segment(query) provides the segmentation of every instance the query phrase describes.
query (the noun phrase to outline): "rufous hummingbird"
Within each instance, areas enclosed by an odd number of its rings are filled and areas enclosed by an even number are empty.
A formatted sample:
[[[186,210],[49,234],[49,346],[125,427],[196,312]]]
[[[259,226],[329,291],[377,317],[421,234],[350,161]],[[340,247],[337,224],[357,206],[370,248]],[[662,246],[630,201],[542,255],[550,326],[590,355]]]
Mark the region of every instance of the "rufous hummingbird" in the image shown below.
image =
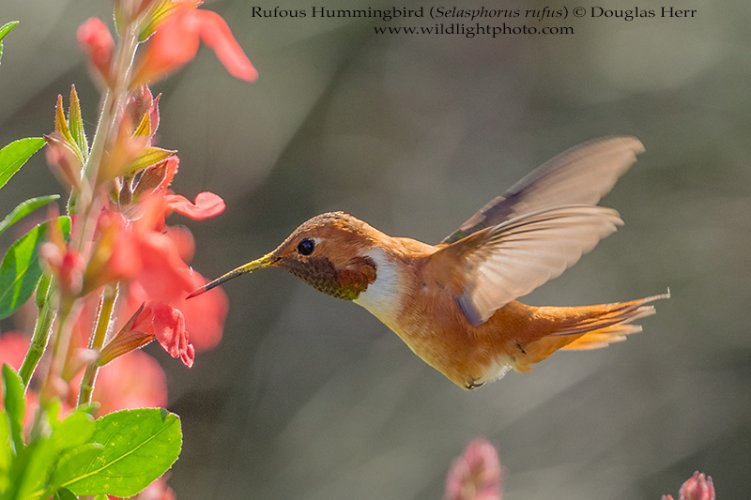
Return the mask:
[[[589,350],[624,340],[626,335],[642,330],[630,322],[654,313],[653,301],[669,297],[669,293],[625,302],[573,307],[535,307],[515,300],[559,275],[623,223],[617,211],[596,205],[645,149],[638,139],[631,137],[610,137],[589,141],[560,154],[526,176],[502,196],[496,197],[436,246],[410,238],[390,236],[343,212],[325,213],[309,219],[292,232],[275,250],[210,282],[190,295],[195,296],[238,276],[268,267],[282,267],[324,293],[360,304],[398,335],[415,354],[463,389],[473,389],[502,376],[511,368],[522,373],[560,349]]]

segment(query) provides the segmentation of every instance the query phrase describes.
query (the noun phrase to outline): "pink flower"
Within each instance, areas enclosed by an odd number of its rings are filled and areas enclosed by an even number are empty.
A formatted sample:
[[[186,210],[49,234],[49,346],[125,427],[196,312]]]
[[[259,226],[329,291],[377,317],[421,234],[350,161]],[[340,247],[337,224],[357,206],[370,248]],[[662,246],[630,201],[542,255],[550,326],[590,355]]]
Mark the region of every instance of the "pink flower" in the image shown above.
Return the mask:
[[[483,439],[475,439],[469,443],[463,453],[453,464],[446,478],[445,494],[446,500],[502,500],[502,472],[497,452],[494,446],[489,442]]]
[[[101,19],[95,17],[91,17],[84,22],[77,30],[77,38],[78,42],[88,57],[91,65],[106,82],[109,78],[110,70],[114,45],[112,37],[107,27]]]
[[[222,17],[214,12],[196,9],[196,3],[186,2],[167,17],[151,39],[135,73],[134,81],[137,85],[157,80],[178,69],[193,59],[196,55],[201,41],[211,48],[230,74],[242,80],[253,81],[257,78],[257,72],[232,34],[229,27]]]
[[[689,479],[684,482],[679,491],[679,500],[715,500],[715,490],[711,476],[696,471]],[[673,500],[672,495],[663,495],[662,500]]]

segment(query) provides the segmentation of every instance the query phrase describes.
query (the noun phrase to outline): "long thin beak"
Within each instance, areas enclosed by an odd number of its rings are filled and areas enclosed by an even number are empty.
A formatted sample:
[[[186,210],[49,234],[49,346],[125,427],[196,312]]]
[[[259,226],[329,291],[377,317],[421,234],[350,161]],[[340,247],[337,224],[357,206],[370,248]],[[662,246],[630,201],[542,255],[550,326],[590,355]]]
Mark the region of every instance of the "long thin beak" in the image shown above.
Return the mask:
[[[260,258],[238,267],[218,278],[210,282],[190,293],[187,297],[188,299],[202,294],[240,275],[250,273],[256,270],[268,267],[273,263],[274,259],[272,254],[267,254]]]

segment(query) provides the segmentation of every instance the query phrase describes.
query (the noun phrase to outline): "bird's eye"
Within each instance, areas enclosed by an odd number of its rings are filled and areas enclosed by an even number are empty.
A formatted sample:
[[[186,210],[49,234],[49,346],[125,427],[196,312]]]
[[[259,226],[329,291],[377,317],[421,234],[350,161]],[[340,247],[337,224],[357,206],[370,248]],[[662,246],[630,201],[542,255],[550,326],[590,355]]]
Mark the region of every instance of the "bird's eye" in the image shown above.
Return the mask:
[[[300,254],[306,256],[311,254],[314,250],[315,244],[313,240],[309,239],[304,239],[298,244],[297,249]]]

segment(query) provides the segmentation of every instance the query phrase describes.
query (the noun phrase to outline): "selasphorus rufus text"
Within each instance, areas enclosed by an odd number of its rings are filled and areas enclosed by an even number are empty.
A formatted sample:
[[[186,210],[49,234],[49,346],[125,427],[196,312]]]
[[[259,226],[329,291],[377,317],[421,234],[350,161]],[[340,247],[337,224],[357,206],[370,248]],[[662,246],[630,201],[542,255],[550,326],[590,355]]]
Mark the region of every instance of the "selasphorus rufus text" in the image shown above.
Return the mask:
[[[669,297],[669,293],[625,302],[574,307],[535,307],[516,301],[576,263],[583,253],[592,250],[599,240],[613,233],[622,222],[617,211],[596,205],[644,150],[640,141],[631,137],[609,137],[581,144],[548,161],[469,218],[463,225],[435,246],[409,238],[390,236],[343,212],[323,213],[303,223],[273,251],[218,278],[191,294],[198,295],[232,278],[267,267],[282,267],[324,293],[360,304],[396,333],[414,353],[463,389],[473,389],[504,375],[511,368],[523,373],[559,349],[576,350],[596,349],[625,339],[626,335],[642,330],[630,322],[655,313],[652,301]]]

